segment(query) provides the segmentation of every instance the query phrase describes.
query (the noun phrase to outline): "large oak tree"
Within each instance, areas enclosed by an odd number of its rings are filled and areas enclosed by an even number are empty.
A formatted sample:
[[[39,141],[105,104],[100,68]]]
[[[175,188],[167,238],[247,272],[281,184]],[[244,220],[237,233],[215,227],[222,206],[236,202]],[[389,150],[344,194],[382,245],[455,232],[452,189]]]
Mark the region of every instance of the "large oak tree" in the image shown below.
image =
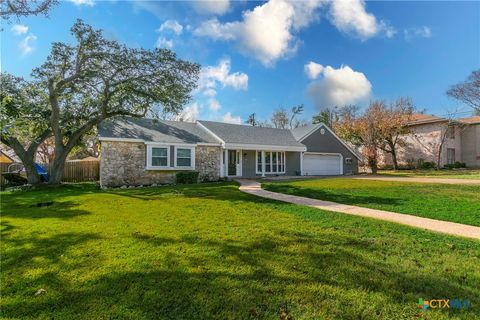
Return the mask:
[[[26,170],[29,183],[35,184],[41,181],[35,170],[35,155],[40,144],[52,134],[48,124],[48,120],[50,116],[50,111],[48,107],[48,100],[40,88],[37,84],[28,82],[21,78],[3,73],[0,75],[1,91],[1,101],[0,118],[1,134],[0,136],[1,142],[12,148],[24,165]]]
[[[0,17],[5,20],[10,21],[15,19],[17,20],[22,17],[41,15],[48,15],[49,10],[59,2],[56,0],[0,0]]]
[[[82,136],[91,132],[93,128],[106,119],[118,116],[142,117],[156,108],[166,112],[178,113],[191,97],[191,92],[196,87],[200,67],[196,64],[178,59],[172,51],[165,49],[148,50],[140,48],[129,48],[113,40],[106,39],[100,30],[96,30],[79,19],[70,30],[76,41],[74,45],[59,42],[52,45],[52,49],[44,64],[34,70],[32,74],[33,81],[42,91],[46,98],[49,112],[47,124],[53,136],[55,151],[53,161],[49,164],[50,184],[56,184],[61,181],[65,162],[68,154],[81,140]]]

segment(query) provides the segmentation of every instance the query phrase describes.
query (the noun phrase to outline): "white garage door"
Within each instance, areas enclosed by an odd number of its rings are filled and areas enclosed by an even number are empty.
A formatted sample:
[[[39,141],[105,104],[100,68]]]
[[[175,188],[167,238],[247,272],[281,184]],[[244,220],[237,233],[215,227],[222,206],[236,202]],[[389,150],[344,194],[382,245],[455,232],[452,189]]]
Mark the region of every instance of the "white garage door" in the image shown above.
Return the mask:
[[[341,157],[338,155],[329,155],[315,154],[311,154],[305,153],[303,159],[303,170],[305,175],[341,175]]]

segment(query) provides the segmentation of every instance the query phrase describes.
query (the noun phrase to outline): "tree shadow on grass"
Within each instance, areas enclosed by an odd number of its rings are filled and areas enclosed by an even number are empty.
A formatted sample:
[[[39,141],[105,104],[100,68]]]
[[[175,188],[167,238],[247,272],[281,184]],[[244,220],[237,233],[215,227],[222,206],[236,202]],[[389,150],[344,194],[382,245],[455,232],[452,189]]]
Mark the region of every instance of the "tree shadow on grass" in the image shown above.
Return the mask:
[[[328,191],[315,188],[300,188],[292,186],[280,185],[268,185],[266,189],[267,190],[275,192],[304,197],[315,199],[335,202],[345,204],[349,204],[353,205],[366,203],[374,205],[400,205],[404,199],[390,196],[364,196],[360,195],[338,194],[333,193]]]
[[[2,194],[1,209],[2,217],[9,217],[30,219],[51,218],[67,219],[82,215],[90,214],[90,212],[76,208],[82,203],[83,199],[79,198],[78,202],[74,199],[65,200],[71,197],[80,197],[89,194],[102,193],[95,184],[68,184],[59,186],[43,186],[33,190],[10,192]],[[53,205],[44,205],[49,202],[53,202]]]
[[[2,217],[8,217],[26,219],[58,218],[59,219],[69,219],[84,215],[90,214],[90,212],[88,211],[76,208],[80,205],[80,202],[68,201],[63,201],[54,201],[52,205],[38,207],[38,206],[30,204],[30,202],[25,203],[21,202],[18,204],[14,202],[10,202],[8,206],[2,210]]]
[[[26,299],[8,299],[3,303],[2,314],[6,317],[24,317],[75,318],[80,315],[86,318],[202,319],[249,318],[279,318],[279,313],[288,314],[295,318],[358,318],[360,312],[365,319],[398,319],[399,312],[412,318],[417,313],[416,304],[418,297],[464,297],[470,299],[473,306],[478,306],[478,291],[454,278],[445,278],[440,265],[435,271],[419,269],[413,272],[383,260],[379,253],[381,244],[340,234],[312,234],[275,229],[271,236],[246,241],[205,239],[187,236],[178,239],[137,233],[132,234],[132,240],[145,244],[144,250],[167,250],[163,256],[164,266],[158,265],[152,260],[148,266],[119,269],[85,280],[70,281],[51,271],[21,279],[2,293],[8,298],[19,294],[25,286],[36,288],[41,285],[49,285],[46,294]],[[92,234],[62,234],[46,239],[38,237],[10,241],[15,250],[9,253],[2,269],[10,273],[26,273],[32,267],[32,257],[43,256],[48,263],[65,272],[65,264],[59,257],[71,247],[99,238]],[[100,256],[89,259],[89,266],[105,262]],[[188,254],[177,251],[179,247],[191,249],[196,253]]]
[[[7,221],[6,221],[2,219],[2,221],[0,221],[0,226],[1,228],[0,233],[1,237],[8,235],[11,231],[17,228],[17,227],[9,223],[11,222]]]
[[[216,267],[208,261],[203,261],[189,257],[184,259],[172,253],[164,258],[172,260],[169,269],[155,269],[128,271],[117,270],[107,275],[100,276],[82,287],[74,287],[53,274],[45,274],[34,280],[40,283],[48,279],[53,287],[52,291],[62,289],[60,293],[4,305],[3,311],[5,316],[67,316],[79,315],[114,318],[118,317],[190,319],[225,318],[277,318],[281,310],[301,318],[306,312],[305,308],[313,308],[308,312],[315,312],[315,308],[321,308],[325,300],[343,298],[344,310],[324,310],[341,317],[354,317],[355,308],[349,306],[356,302],[349,296],[334,296],[339,293],[358,292],[356,299],[369,292],[382,295],[392,303],[382,307],[379,301],[373,302],[376,308],[390,309],[392,319],[403,303],[412,303],[412,316],[415,312],[415,301],[405,301],[405,297],[429,296],[437,297],[461,296],[475,298],[473,290],[447,280],[440,274],[406,274],[396,266],[367,258],[362,254],[364,250],[375,250],[375,245],[359,241],[352,242],[346,237],[332,237],[329,241],[345,245],[327,251],[325,240],[299,233],[282,233],[281,242],[275,237],[244,243],[194,239],[188,240],[162,239],[158,242],[144,237],[134,237],[140,241],[146,241],[154,246],[181,243],[187,246],[201,246],[206,252],[217,251],[225,261]],[[315,286],[321,286],[328,296],[316,296]],[[365,306],[366,318],[381,318],[370,310]],[[296,251],[290,250],[292,246],[298,246],[299,242],[307,245]],[[298,301],[291,298],[299,294],[307,301]],[[238,270],[232,264],[238,265]]]
[[[297,231],[292,227],[283,225],[259,237],[252,232],[252,237],[241,241],[226,233],[227,239],[204,238],[200,235],[189,234],[174,238],[160,234],[135,232],[131,234],[131,244],[143,249],[137,253],[118,249],[117,256],[131,255],[132,261],[146,253],[155,253],[155,258],[147,257],[141,266],[128,262],[123,266],[111,265],[96,248],[95,241],[101,239],[95,234],[62,233],[48,238],[37,235],[13,238],[3,237],[10,249],[2,254],[2,278],[12,278],[16,281],[2,281],[2,316],[13,318],[107,318],[184,319],[267,318],[278,319],[280,314],[287,314],[295,318],[337,318],[398,319],[400,314],[411,319],[417,315],[416,303],[419,297],[430,298],[460,297],[469,299],[475,309],[465,315],[465,319],[478,313],[479,291],[475,284],[476,270],[456,270],[446,278],[445,273],[446,264],[432,265],[427,268],[405,262],[396,263],[387,258],[394,246],[385,249],[381,240],[358,238],[345,232],[317,229],[311,233]],[[239,192],[235,185],[229,186],[209,185],[143,189],[115,190],[114,194],[146,200],[172,196],[172,190],[178,190],[180,196],[231,201],[260,202],[260,198]],[[70,278],[71,272],[85,270],[85,277]],[[75,256],[68,261],[61,257],[76,248]],[[44,286],[48,292],[34,297],[34,291]],[[420,251],[420,248],[405,246],[405,250]],[[103,268],[102,272],[94,272],[99,265]],[[411,252],[404,259],[412,259]]]
[[[1,288],[3,302],[0,310],[0,317],[11,318],[23,318],[27,317],[38,318],[40,313],[44,312],[48,314],[52,310],[65,303],[64,299],[69,299],[62,294],[67,293],[70,279],[60,276],[60,272],[64,274],[74,270],[83,268],[90,269],[103,261],[101,254],[93,249],[88,252],[83,252],[79,255],[69,251],[74,250],[90,241],[101,239],[94,233],[77,233],[69,232],[46,237],[38,233],[25,236],[10,237],[2,235]],[[52,289],[59,293],[53,305],[45,305],[43,309],[28,310],[31,306],[36,304],[36,299],[42,299],[41,295],[47,294]],[[14,309],[10,309],[7,300],[19,302]],[[47,289],[46,293],[41,293],[37,298],[36,293],[41,289]],[[74,255],[75,263],[71,262]]]
[[[47,185],[42,185],[23,190],[1,192],[2,202],[8,203],[12,201],[18,204],[31,204],[35,202],[39,202],[50,201],[67,196],[79,196],[101,192],[98,185],[94,183],[67,183],[53,186]]]
[[[181,185],[152,188],[128,189],[117,189],[109,191],[110,194],[114,194],[118,196],[127,197],[148,201],[158,200],[175,197],[181,197],[227,201],[232,203],[247,202],[251,202],[255,199],[255,203],[278,203],[278,201],[253,196],[239,191],[237,183],[200,183],[202,184]]]
[[[81,245],[86,242],[100,239],[99,235],[92,233],[76,233],[70,232],[58,234],[50,237],[44,237],[39,233],[33,234],[29,234],[25,237],[11,237],[2,235],[2,239],[5,249],[2,255],[2,270],[5,272],[11,271],[20,272],[28,269],[32,267],[32,260],[37,259],[43,261],[42,263],[52,264],[56,264],[61,262],[63,254],[71,248]]]

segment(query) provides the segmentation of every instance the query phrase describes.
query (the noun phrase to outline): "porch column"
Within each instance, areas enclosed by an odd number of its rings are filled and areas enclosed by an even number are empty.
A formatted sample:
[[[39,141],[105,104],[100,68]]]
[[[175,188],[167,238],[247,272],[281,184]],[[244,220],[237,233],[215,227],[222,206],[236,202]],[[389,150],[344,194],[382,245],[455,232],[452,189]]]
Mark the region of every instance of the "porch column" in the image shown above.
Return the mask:
[[[228,177],[228,151],[226,148],[224,151],[224,157],[225,161],[224,166],[224,176],[227,177]]]
[[[222,149],[220,152],[220,157],[219,162],[220,160],[219,167],[219,176],[220,178],[223,177],[223,157],[224,155]]]
[[[262,169],[262,177],[265,177],[265,166],[266,168],[265,159],[265,151],[262,150],[261,153]]]
[[[304,152],[300,152],[300,175],[302,176],[304,175],[303,170],[303,160]]]

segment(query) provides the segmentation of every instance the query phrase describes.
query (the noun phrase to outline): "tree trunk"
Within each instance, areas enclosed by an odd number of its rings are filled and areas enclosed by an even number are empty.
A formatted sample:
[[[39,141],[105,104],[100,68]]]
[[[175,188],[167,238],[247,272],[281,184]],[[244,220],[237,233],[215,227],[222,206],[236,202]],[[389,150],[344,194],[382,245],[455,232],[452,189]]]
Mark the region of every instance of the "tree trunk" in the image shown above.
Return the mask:
[[[28,184],[35,185],[41,183],[40,176],[39,176],[35,167],[35,163],[33,159],[29,160],[26,160],[22,159],[22,162],[26,171],[27,176]]]
[[[396,170],[398,170],[398,165],[397,156],[395,148],[392,148],[391,151],[393,165],[393,169]]]
[[[1,141],[14,150],[15,153],[18,157],[24,166],[26,172],[28,184],[34,185],[40,183],[40,178],[35,167],[35,157],[36,149],[34,145],[26,151],[22,145],[16,139],[12,139],[4,140]]]
[[[63,178],[64,169],[66,158],[69,152],[69,150],[64,149],[63,151],[55,154],[55,157],[52,163],[50,164],[49,169],[49,179],[48,183],[51,185],[55,185],[60,184]]]
[[[441,146],[440,149],[438,153],[437,158],[436,170],[440,170],[441,154],[442,150]]]
[[[378,169],[377,164],[377,160],[374,158],[369,158],[368,160],[368,164],[372,172],[372,174],[377,174]]]
[[[445,142],[446,132],[442,138],[441,142],[439,146],[437,157],[436,170],[440,170],[441,162],[441,156],[443,148],[444,142]]]

